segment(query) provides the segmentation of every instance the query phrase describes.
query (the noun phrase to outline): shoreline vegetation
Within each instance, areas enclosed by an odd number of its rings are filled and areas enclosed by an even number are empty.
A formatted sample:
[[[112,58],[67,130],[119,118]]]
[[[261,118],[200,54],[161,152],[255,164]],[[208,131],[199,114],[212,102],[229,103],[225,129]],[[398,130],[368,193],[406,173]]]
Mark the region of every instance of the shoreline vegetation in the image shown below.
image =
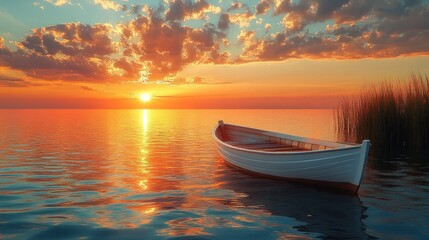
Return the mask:
[[[399,81],[385,80],[378,84],[373,84],[362,89],[358,97],[347,96],[342,99],[334,112],[334,116],[335,130],[341,141],[359,142],[365,139],[370,139],[372,144],[372,149],[375,153],[383,154],[384,156],[411,155],[415,156],[420,159],[427,158],[424,153],[428,151],[429,147],[429,79],[427,75],[415,74],[411,74],[409,78],[405,81]]]

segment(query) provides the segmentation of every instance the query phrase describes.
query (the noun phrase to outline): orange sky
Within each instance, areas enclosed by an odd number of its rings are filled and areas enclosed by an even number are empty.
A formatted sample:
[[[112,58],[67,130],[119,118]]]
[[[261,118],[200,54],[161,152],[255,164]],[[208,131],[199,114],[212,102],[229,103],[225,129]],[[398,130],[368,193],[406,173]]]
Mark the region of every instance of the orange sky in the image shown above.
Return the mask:
[[[388,79],[406,80],[410,74],[429,74],[429,27],[429,1],[404,3],[398,0],[383,2],[345,0],[333,2],[268,0],[250,1],[214,1],[198,0],[185,2],[181,0],[153,2],[106,0],[82,2],[73,0],[30,3],[1,2],[0,8],[0,108],[332,108],[343,95],[357,94],[362,86]],[[152,98],[147,104],[138,100],[141,93],[151,94]]]
[[[388,59],[336,60],[290,60],[279,62],[251,63],[238,65],[192,65],[184,69],[179,75],[184,78],[190,78],[194,74],[204,76],[203,83],[163,84],[132,82],[113,84],[66,83],[59,81],[54,83],[42,81],[40,86],[18,87],[0,87],[0,107],[5,108],[327,108],[334,107],[337,100],[345,94],[356,94],[362,86],[386,79],[407,79],[410,73],[420,73],[429,72],[429,57],[404,57]],[[151,102],[145,103],[138,100],[141,93],[149,93],[152,97]]]

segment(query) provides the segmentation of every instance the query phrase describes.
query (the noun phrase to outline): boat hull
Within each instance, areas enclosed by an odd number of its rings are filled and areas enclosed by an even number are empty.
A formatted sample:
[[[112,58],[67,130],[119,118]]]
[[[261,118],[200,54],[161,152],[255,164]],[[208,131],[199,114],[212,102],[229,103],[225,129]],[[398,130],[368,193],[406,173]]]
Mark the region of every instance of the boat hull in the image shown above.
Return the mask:
[[[216,129],[220,128],[219,124],[215,129],[213,133],[217,149],[222,158],[230,165],[243,171],[271,178],[279,179],[283,179],[333,188],[350,192],[356,193],[359,187],[368,153],[369,140],[360,145],[323,150],[296,152],[271,152],[251,150],[234,146],[227,143],[216,134]],[[259,137],[256,133],[254,137]]]

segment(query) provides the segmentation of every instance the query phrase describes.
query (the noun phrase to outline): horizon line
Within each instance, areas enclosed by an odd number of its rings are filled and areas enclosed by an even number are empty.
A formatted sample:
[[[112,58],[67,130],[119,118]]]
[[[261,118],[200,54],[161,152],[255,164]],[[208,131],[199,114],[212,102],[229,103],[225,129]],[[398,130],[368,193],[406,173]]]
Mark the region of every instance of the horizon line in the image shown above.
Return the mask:
[[[304,109],[308,109],[308,110],[312,109],[316,110],[317,109],[331,109],[333,110],[337,108],[322,108],[318,107],[310,108],[236,108],[232,107],[230,108],[0,108],[0,110],[191,110],[189,109],[197,110],[224,109],[235,109],[262,110],[267,109],[265,110],[286,109],[297,110]]]

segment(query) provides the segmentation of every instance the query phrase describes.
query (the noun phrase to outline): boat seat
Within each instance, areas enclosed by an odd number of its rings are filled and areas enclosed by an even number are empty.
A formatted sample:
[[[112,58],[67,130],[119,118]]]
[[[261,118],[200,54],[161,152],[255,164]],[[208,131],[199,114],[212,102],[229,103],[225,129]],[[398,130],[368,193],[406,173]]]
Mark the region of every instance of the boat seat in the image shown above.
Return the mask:
[[[281,146],[280,144],[269,142],[262,142],[260,143],[240,143],[232,144],[230,143],[231,145],[243,147],[264,147],[277,146]]]
[[[225,143],[235,146],[239,146],[243,147],[250,146],[256,146],[254,147],[261,146],[274,145],[278,145],[278,144],[270,142],[247,142],[249,143],[243,142],[237,142],[225,141]]]
[[[331,149],[333,148],[317,144],[310,144],[302,142],[297,141],[293,141],[290,143],[296,143],[291,145],[277,142],[270,142],[266,141],[262,142],[243,142],[229,141],[225,141],[225,143],[238,147],[248,149],[254,150],[269,151],[277,152],[278,151],[305,151],[320,150]]]
[[[306,149],[301,149],[303,148],[288,146],[290,147],[284,146],[277,146],[279,147],[265,148],[261,148],[256,150],[267,151],[274,151],[272,152],[277,151],[275,152],[280,151],[309,151]]]

